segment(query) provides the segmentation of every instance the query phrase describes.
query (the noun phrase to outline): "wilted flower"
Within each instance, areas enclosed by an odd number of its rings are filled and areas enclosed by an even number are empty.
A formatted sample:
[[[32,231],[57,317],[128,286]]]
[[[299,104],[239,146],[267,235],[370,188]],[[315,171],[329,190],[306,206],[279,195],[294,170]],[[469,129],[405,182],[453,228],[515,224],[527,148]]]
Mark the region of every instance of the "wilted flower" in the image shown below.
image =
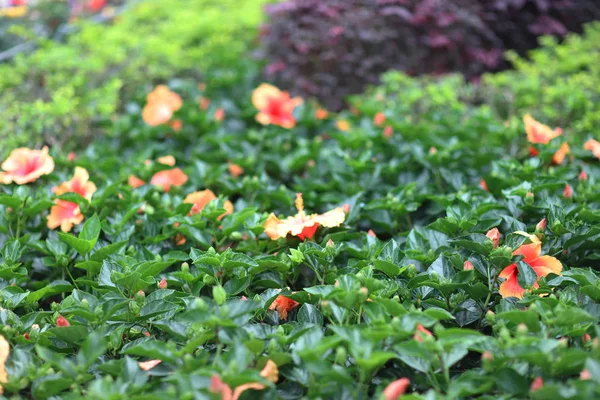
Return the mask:
[[[584,145],[584,150],[587,150],[592,151],[593,155],[599,159],[600,159],[600,142],[597,142],[599,141],[592,139],[587,140]]]
[[[288,316],[288,312],[299,306],[299,303],[294,300],[284,296],[280,295],[273,301],[269,307],[269,310],[277,310],[278,314],[281,319],[286,320]]]
[[[560,146],[559,150],[556,151],[552,158],[552,162],[557,165],[561,164],[567,155],[570,153],[570,149],[569,145],[565,142]]]
[[[513,252],[513,255],[523,255],[523,261],[529,265],[535,272],[539,278],[544,277],[551,273],[560,274],[562,270],[562,265],[560,261],[554,257],[546,255],[541,257],[541,241],[534,235],[530,235],[522,233],[528,237],[531,243],[521,246]],[[519,285],[518,278],[519,271],[516,264],[513,263],[505,268],[500,272],[499,277],[505,279],[500,285],[499,292],[502,297],[513,297],[522,298],[525,290]],[[539,287],[537,279],[533,286],[535,288]]]
[[[166,123],[172,118],[174,112],[180,109],[182,105],[181,97],[176,93],[171,91],[166,85],[158,85],[147,97],[147,103],[142,111],[142,115],[144,122],[151,126],[155,126]]]
[[[150,360],[143,362],[138,362],[138,367],[144,371],[148,371],[150,370],[162,362],[162,360],[154,359],[155,360]]]
[[[157,172],[151,179],[150,184],[154,185],[161,186],[165,192],[169,192],[171,186],[182,186],[187,182],[188,178],[186,174],[179,168],[173,168],[175,169],[164,170]]]
[[[410,380],[404,377],[392,382],[386,386],[383,392],[384,400],[396,400],[402,396],[410,386]]]
[[[534,143],[547,144],[553,139],[561,135],[563,131],[559,128],[553,130],[548,126],[538,122],[534,119],[527,113],[523,118],[523,120],[528,140],[530,143]]]
[[[13,182],[20,185],[33,182],[41,176],[52,173],[54,169],[54,161],[52,157],[48,155],[48,147],[44,147],[40,150],[33,150],[26,148],[18,148],[12,151],[7,159],[1,165],[2,171],[0,171],[0,183],[5,184],[9,184]]]
[[[203,210],[209,202],[217,199],[216,195],[210,189],[204,189],[206,190],[194,192],[187,195],[183,202],[189,204],[193,204],[192,208],[190,211],[189,215],[197,214]],[[225,215],[232,214],[234,209],[232,203],[228,200],[226,200],[223,207],[227,211],[218,217],[218,220],[222,219]]]
[[[315,214],[307,215],[304,209],[304,205],[301,192],[296,195],[295,204],[298,212],[295,216],[291,216],[281,220],[274,215],[276,214],[270,214],[265,223],[265,233],[273,240],[280,238],[284,238],[289,234],[297,237],[302,240],[306,238],[311,239],[319,226],[330,227],[335,227],[340,225],[344,222],[346,214],[341,207],[336,208],[323,214]]]
[[[145,183],[145,182],[134,175],[129,175],[128,180],[128,185],[133,188],[136,188],[144,185]]]
[[[497,248],[499,244],[499,241],[501,236],[499,231],[497,228],[493,228],[486,233],[486,237],[488,237],[492,242],[494,246],[494,248]]]
[[[267,125],[271,124],[280,126],[284,128],[292,128],[297,124],[293,114],[293,110],[304,101],[299,97],[291,98],[288,92],[282,91],[272,85],[264,83],[254,90],[252,97],[252,103],[259,112],[256,116],[256,120],[263,125]]]

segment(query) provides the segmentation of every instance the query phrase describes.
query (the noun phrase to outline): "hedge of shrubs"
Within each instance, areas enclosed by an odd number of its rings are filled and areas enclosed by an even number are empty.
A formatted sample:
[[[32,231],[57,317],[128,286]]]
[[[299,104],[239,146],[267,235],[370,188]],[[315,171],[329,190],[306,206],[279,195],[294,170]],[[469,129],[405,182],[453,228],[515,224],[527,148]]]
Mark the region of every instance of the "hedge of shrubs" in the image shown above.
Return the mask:
[[[133,2],[130,10],[116,18],[110,26],[83,21],[79,22],[79,31],[69,36],[65,44],[40,38],[39,51],[22,54],[9,63],[0,64],[0,112],[3,117],[0,123],[0,153],[4,154],[11,147],[27,144],[51,143],[64,145],[74,141],[85,142],[103,132],[112,117],[118,113],[136,91],[143,91],[154,83],[175,76],[193,76],[200,79],[199,71],[215,71],[214,75],[205,78],[215,82],[215,86],[231,84],[237,80],[244,65],[238,61],[247,50],[262,17],[261,7],[266,0],[235,1],[191,0],[175,0],[166,2]]]
[[[336,113],[263,82],[246,62],[234,75],[236,85],[198,78],[193,69],[179,73],[176,61],[162,83],[155,86],[141,76],[114,102],[120,104],[87,147],[10,147],[0,166],[0,391],[15,398],[163,399],[317,398],[442,399],[482,398],[589,399],[600,397],[600,279],[598,275],[600,239],[600,137],[595,127],[589,128],[595,109],[593,83],[597,78],[598,25],[581,38],[571,37],[562,45],[549,42],[514,71],[485,77],[481,88],[465,84],[461,77],[415,79],[399,72],[386,75],[381,85],[350,99],[351,109]],[[528,77],[546,85],[526,90]],[[219,77],[219,66],[202,71]]]
[[[594,0],[573,1],[569,0],[501,0],[483,1],[461,0],[326,0],[288,0],[269,6],[269,23],[263,30],[263,53],[270,61],[265,72],[282,85],[297,94],[318,97],[329,109],[341,109],[347,95],[361,92],[366,85],[377,83],[380,74],[391,69],[400,70],[412,75],[458,71],[470,78],[487,71],[502,69],[508,66],[503,57],[504,52],[511,49],[522,55],[537,45],[537,38],[541,35],[563,36],[569,31],[581,32],[582,23],[600,19],[600,5]]]

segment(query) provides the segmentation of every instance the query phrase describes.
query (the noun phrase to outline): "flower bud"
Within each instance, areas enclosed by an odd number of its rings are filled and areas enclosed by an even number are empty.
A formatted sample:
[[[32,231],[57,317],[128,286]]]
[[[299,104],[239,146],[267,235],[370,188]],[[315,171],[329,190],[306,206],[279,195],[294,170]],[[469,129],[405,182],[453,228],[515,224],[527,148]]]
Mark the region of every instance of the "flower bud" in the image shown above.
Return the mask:
[[[464,262],[463,269],[465,271],[469,271],[474,269],[474,265],[469,261],[468,260]]]
[[[592,376],[591,375],[590,371],[586,369],[585,369],[581,371],[580,375],[580,379],[583,380],[590,380]]]
[[[330,239],[329,239],[326,245],[326,247],[328,247],[333,248],[334,246],[334,242]]]
[[[496,316],[494,312],[490,310],[488,310],[485,315],[486,321],[491,325],[496,320]]]
[[[185,273],[189,273],[190,271],[190,267],[188,263],[187,262],[183,262],[181,266],[181,272]]]
[[[572,187],[568,184],[566,184],[564,189],[563,192],[563,197],[566,199],[572,198],[573,196],[573,191]]]
[[[536,225],[536,232],[540,232],[541,233],[545,231],[547,226],[547,220],[548,219],[544,218]]]
[[[84,298],[85,299],[82,299],[80,303],[81,307],[87,310],[88,308],[89,310],[89,304],[88,300]]]
[[[134,299],[138,304],[143,304],[145,300],[145,293],[141,290],[140,290],[135,294]]]
[[[344,365],[347,359],[347,353],[346,349],[342,346],[338,346],[336,349],[335,363],[337,364]]]
[[[500,236],[501,236],[499,231],[497,228],[493,228],[486,233],[486,236],[492,241],[494,248],[497,248],[499,244]]]
[[[166,278],[162,278],[158,284],[158,287],[161,289],[166,289],[167,287],[167,283]]]
[[[132,301],[130,302],[129,303],[129,311],[133,314],[137,316],[140,313],[141,307],[137,302]]]
[[[542,388],[543,386],[543,379],[539,376],[537,376],[533,381],[531,384],[530,389],[531,392],[534,392]]]
[[[225,302],[227,298],[227,294],[225,290],[222,286],[218,285],[219,286],[213,286],[212,292],[213,296],[213,298],[218,305],[223,305]]]
[[[60,314],[56,320],[56,326],[59,327],[69,327],[70,325],[69,321],[61,315]]]
[[[588,177],[587,173],[583,170],[582,170],[579,175],[578,178],[581,181],[587,181]]]
[[[526,196],[525,197],[525,204],[530,205],[532,205],[534,201],[534,194],[531,192],[527,192]]]
[[[209,275],[204,275],[203,279],[203,283],[206,285],[212,285],[216,283],[216,282],[215,278]]]
[[[517,333],[522,336],[528,333],[528,328],[524,323],[520,323],[517,327]]]

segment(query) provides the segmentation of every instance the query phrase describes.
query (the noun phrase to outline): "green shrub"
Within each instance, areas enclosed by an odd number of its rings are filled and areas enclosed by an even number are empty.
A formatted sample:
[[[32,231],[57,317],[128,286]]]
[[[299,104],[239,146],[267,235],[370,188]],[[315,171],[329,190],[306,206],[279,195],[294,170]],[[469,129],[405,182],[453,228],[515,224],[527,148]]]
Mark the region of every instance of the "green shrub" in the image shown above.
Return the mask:
[[[108,26],[84,22],[80,23],[79,30],[64,43],[45,41],[39,43],[40,49],[30,54],[17,56],[10,64],[0,65],[0,112],[3,116],[0,126],[1,153],[5,153],[11,147],[24,144],[34,145],[43,141],[62,144],[79,137],[88,138],[102,133],[101,128],[137,89],[149,87],[153,82],[180,75],[209,79],[213,85],[234,83],[244,66],[240,59],[248,50],[262,16],[261,7],[266,0],[174,0],[170,1],[143,1],[117,18]]]

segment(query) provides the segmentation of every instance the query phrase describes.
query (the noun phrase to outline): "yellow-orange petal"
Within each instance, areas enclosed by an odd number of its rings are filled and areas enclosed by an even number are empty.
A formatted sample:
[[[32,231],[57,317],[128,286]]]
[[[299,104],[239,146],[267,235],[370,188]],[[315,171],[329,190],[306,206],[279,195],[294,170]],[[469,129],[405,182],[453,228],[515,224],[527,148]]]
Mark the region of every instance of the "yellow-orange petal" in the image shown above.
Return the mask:
[[[341,207],[338,207],[325,213],[321,215],[316,216],[315,219],[316,222],[324,227],[336,227],[341,225],[345,220],[346,214]]]
[[[546,255],[541,256],[529,263],[535,271],[539,277],[544,277],[551,273],[558,275],[562,272],[563,267],[560,261],[554,257]]]
[[[156,359],[154,360],[150,360],[143,362],[138,362],[138,366],[144,371],[148,371],[150,370],[163,361],[161,360]]]
[[[554,164],[558,165],[562,163],[567,155],[570,153],[570,148],[569,146],[565,141],[555,153],[553,156],[552,161]]]
[[[158,163],[169,166],[174,166],[176,162],[175,157],[171,155],[167,155],[165,156],[159,157],[157,160]]]
[[[183,202],[189,204],[193,204],[192,210],[190,211],[190,215],[196,214],[203,210],[209,202],[217,199],[216,195],[209,189],[194,192],[187,195]]]
[[[499,291],[500,295],[504,298],[511,297],[515,297],[521,299],[524,294],[524,289],[519,285],[517,275],[518,277],[518,271],[515,265],[515,267],[510,274],[504,274],[506,280],[500,284]]]
[[[263,368],[260,373],[260,375],[268,381],[272,383],[276,383],[279,379],[279,373],[277,364],[271,360],[268,360],[264,367]]]
[[[142,117],[145,123],[150,126],[157,126],[169,122],[173,115],[173,111],[169,104],[165,102],[158,102],[154,103],[147,103],[142,112]]]
[[[233,163],[230,163],[228,166],[228,170],[231,175],[236,178],[242,174],[244,173],[244,169],[238,165]]]
[[[527,113],[523,118],[523,120],[528,140],[531,143],[536,143],[547,144],[551,140],[561,135],[563,131],[558,129],[553,130],[548,126],[544,124],[540,123],[534,119]]]
[[[160,171],[155,174],[151,179],[150,184],[154,185],[161,186],[165,192],[169,192],[171,186],[182,186],[187,182],[188,178],[186,174],[179,168],[175,168],[173,169]]]
[[[276,217],[274,213],[271,213],[268,217],[264,224],[264,231],[267,236],[272,240],[276,240],[282,237],[279,233],[279,225],[281,224],[281,220]]]
[[[337,120],[336,122],[336,126],[338,130],[345,132],[349,130],[350,129],[350,125],[348,121],[344,120]]]
[[[281,96],[281,91],[276,87],[267,83],[263,83],[256,88],[253,92],[252,97],[252,102],[255,108],[259,110],[265,109],[268,105],[271,98],[277,98]]]

